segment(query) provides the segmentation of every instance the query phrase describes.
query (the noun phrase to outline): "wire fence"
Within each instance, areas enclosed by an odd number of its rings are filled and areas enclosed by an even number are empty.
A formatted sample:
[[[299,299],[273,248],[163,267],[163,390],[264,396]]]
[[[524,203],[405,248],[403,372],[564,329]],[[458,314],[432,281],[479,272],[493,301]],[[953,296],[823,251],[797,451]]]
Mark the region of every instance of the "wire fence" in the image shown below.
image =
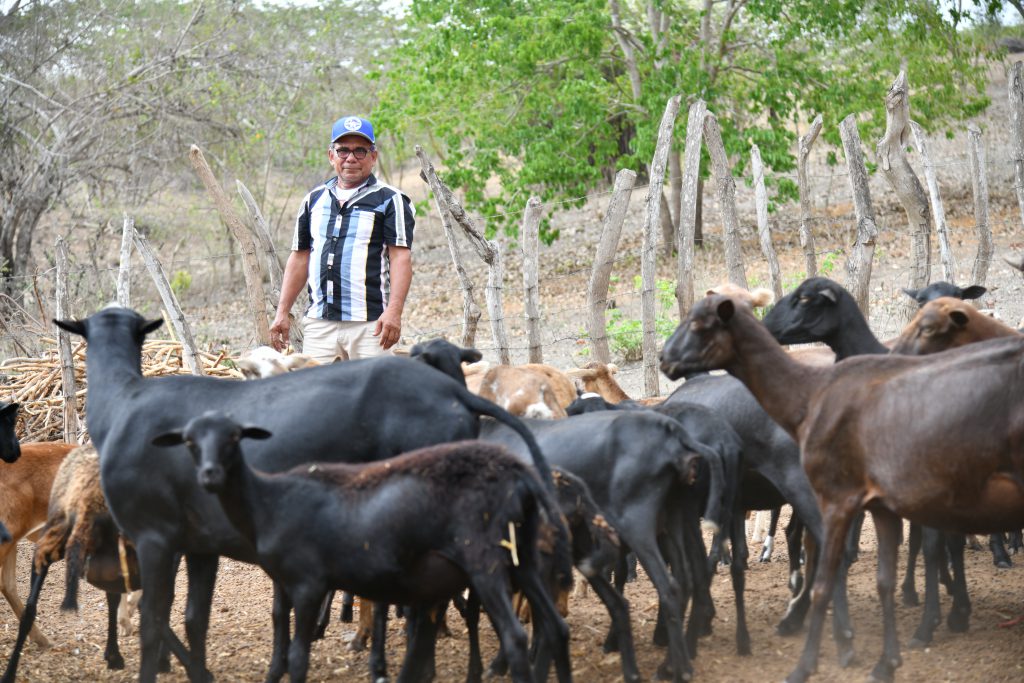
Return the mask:
[[[176,285],[186,311],[214,307],[210,324],[198,321],[197,337],[202,345],[244,349],[256,344],[252,332],[225,329],[226,320],[243,320],[239,252],[226,243],[219,253],[175,255],[163,262],[169,279]],[[557,257],[566,245],[561,241],[541,252],[542,346],[545,356],[581,363],[587,359],[588,347],[586,294],[593,255],[580,257],[573,266],[545,267],[545,257]],[[33,339],[49,332],[56,268],[50,267],[6,279],[2,304],[11,312],[0,324],[0,354],[30,355],[37,346]],[[404,335],[408,341],[439,336],[458,340],[462,329],[462,291],[451,267],[418,270],[407,304]],[[875,263],[886,262],[885,273],[872,278],[872,324],[881,336],[894,333],[902,323],[899,311],[900,287],[910,279],[911,267],[894,267],[884,249],[912,236],[901,210],[893,211],[895,200],[883,187],[874,197],[879,237]],[[821,273],[844,281],[845,253],[855,234],[857,218],[845,202],[817,210],[809,221],[818,247],[817,258],[829,266]],[[119,266],[90,253],[73,255],[67,282],[77,315],[85,315],[112,300]],[[632,277],[639,273],[640,249],[636,227],[643,218],[634,211],[629,216],[622,243],[615,258],[613,272],[621,274],[611,295],[620,320],[639,319],[640,292]],[[1014,159],[1004,155],[987,159],[991,191],[1005,206],[1001,216],[989,221],[993,231],[1021,234],[1021,221],[1015,205]],[[506,245],[505,318],[514,359],[525,359],[527,351],[520,293],[520,256]],[[698,259],[697,288],[726,279],[717,226],[708,221],[716,216],[710,191],[705,195],[705,238],[710,248]],[[767,286],[766,266],[757,244],[753,209],[741,206],[744,254],[751,286]],[[802,219],[788,215],[792,206],[786,204],[769,217],[776,249],[795,245]],[[133,268],[133,301],[142,314],[160,315],[159,300],[142,266]],[[975,240],[973,215],[946,221],[965,267]],[[416,262],[450,263],[446,241],[435,238],[416,245]],[[570,204],[603,207],[612,193],[608,190],[542,204],[548,216]],[[498,353],[490,338],[490,319],[485,315],[479,320],[477,346],[487,357]],[[932,164],[951,173],[971,166],[965,157],[940,159]],[[812,179],[832,181],[849,176],[845,168],[835,166],[829,174],[811,174]],[[658,316],[673,322],[677,316],[673,302],[661,302]],[[790,290],[803,279],[803,272],[786,274],[784,288]],[[962,175],[960,184],[940,179],[946,192],[964,194]],[[661,259],[665,278],[673,280],[674,259]],[[482,282],[483,264],[469,265],[474,282]],[[796,173],[773,173],[773,178],[796,180]],[[634,186],[633,195],[649,192],[650,185]],[[290,249],[282,247],[277,253],[283,261]],[[749,171],[735,180],[752,181]],[[938,273],[938,259],[932,256],[933,272]],[[626,377],[641,370],[623,368]],[[827,204],[837,191],[829,186]],[[436,226],[440,221],[434,216],[425,219]],[[521,216],[521,211],[502,214],[507,217]],[[584,251],[597,245],[583,244]]]

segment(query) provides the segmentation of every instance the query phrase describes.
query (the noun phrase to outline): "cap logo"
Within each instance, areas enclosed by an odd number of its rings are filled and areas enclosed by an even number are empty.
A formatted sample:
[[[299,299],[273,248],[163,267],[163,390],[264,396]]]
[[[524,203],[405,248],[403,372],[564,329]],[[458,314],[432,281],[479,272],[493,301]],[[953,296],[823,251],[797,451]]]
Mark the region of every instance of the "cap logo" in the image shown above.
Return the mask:
[[[361,129],[362,125],[361,120],[357,117],[353,117],[346,118],[343,124],[346,129],[350,131],[357,131]]]

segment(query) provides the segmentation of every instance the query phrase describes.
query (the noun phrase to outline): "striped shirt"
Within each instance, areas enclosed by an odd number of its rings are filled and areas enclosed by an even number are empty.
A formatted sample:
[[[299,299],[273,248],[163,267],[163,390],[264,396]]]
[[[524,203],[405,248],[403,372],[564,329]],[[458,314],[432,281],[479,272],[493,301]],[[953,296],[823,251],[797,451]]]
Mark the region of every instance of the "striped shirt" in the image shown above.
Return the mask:
[[[305,315],[317,319],[351,321],[373,321],[378,319],[386,307],[390,291],[390,265],[387,246],[412,247],[414,226],[414,209],[408,197],[395,188],[379,182],[372,173],[365,183],[343,202],[339,200],[338,178],[333,177],[307,194],[298,213],[291,250],[311,250],[306,284],[311,304]]]

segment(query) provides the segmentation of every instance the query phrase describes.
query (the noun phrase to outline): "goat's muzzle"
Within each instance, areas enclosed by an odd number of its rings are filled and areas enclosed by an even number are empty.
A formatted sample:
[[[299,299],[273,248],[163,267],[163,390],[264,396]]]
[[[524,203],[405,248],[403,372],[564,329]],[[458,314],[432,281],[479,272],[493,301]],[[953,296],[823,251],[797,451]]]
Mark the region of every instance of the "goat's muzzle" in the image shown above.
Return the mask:
[[[225,472],[223,468],[219,466],[202,466],[197,471],[198,482],[201,487],[212,493],[218,493],[223,489],[225,481]]]

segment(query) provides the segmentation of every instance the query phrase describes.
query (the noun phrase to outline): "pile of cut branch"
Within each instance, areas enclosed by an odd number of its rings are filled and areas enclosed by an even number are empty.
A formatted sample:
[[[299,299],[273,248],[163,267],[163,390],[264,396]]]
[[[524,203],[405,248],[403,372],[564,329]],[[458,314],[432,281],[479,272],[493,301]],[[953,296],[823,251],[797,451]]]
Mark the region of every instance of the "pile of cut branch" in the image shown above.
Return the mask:
[[[56,339],[42,338],[47,347],[40,357],[13,357],[0,363],[0,398],[6,401],[20,403],[17,431],[21,441],[54,441],[63,439],[64,392]],[[143,345],[142,368],[144,376],[156,376],[191,373],[182,362],[182,343],[172,340],[148,340]],[[217,353],[197,351],[197,358],[201,361],[205,375],[224,378],[241,379],[242,375],[235,365],[236,356],[225,349]],[[85,403],[86,389],[85,366],[85,342],[79,342],[73,349],[80,424],[85,425]]]

